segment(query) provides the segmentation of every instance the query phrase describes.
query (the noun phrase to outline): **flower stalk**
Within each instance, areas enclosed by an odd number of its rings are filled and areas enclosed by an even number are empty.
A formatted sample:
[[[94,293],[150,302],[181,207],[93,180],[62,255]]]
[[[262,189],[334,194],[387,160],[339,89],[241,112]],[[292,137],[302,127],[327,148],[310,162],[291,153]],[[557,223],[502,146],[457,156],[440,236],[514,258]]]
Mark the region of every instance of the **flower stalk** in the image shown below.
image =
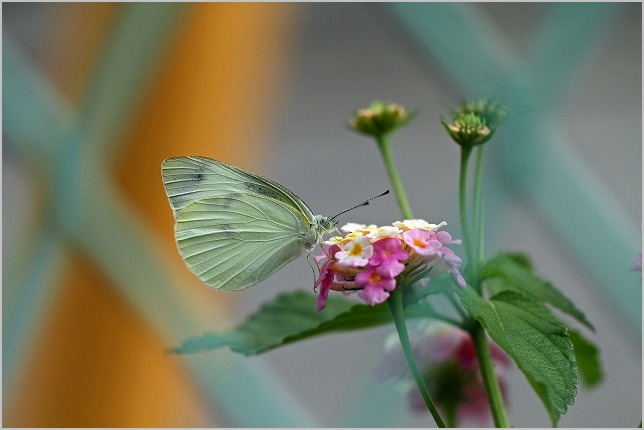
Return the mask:
[[[508,428],[510,425],[498,379],[495,372],[492,358],[485,330],[481,324],[476,322],[470,332],[473,339],[481,373],[488,397],[490,408],[496,428]]]
[[[373,101],[370,106],[356,111],[355,115],[350,124],[354,131],[375,138],[380,151],[399,206],[405,219],[413,219],[412,212],[399,177],[395,167],[390,147],[388,136],[394,131],[408,123],[416,114],[408,112],[403,106],[393,103],[386,103],[379,101]]]
[[[391,313],[401,344],[405,358],[413,377],[427,407],[439,428],[444,428],[446,427],[439,413],[430,397],[426,386],[418,368],[412,352],[404,316],[402,297],[402,291],[399,287],[391,293],[389,299],[387,300]]]
[[[475,253],[476,257],[474,263],[475,269],[483,260],[484,250],[483,215],[482,186],[483,155],[484,145],[477,148],[475,172],[473,199],[473,216],[475,223],[474,227],[476,232],[476,244]]]
[[[467,169],[470,156],[472,151],[472,147],[462,146],[461,149],[461,157],[459,183],[459,204],[460,220],[463,239],[466,252],[468,266],[468,272],[472,273],[472,268],[474,260],[470,229],[470,225],[468,221],[467,210]]]
[[[474,181],[473,212],[473,224],[477,231],[476,248],[473,249],[467,217],[466,206],[466,185],[468,161],[471,154],[471,148],[462,147],[460,197],[460,206],[461,221],[468,262],[469,285],[480,293],[482,288],[476,276],[479,264],[483,259],[482,185],[482,173],[483,147],[478,147]],[[479,322],[474,322],[474,327],[471,331],[483,381],[488,396],[490,408],[496,428],[505,428],[510,427],[498,379],[495,372],[485,330]]]
[[[447,132],[461,148],[461,156],[459,190],[459,203],[461,227],[467,258],[466,274],[469,285],[481,294],[482,286],[478,279],[478,268],[484,260],[484,238],[482,184],[484,144],[494,135],[497,126],[502,122],[506,115],[505,109],[497,102],[491,100],[476,100],[465,103],[454,112],[454,116],[451,123],[441,121]],[[497,427],[510,427],[498,379],[495,372],[485,329],[478,321],[473,320],[470,332],[473,339],[483,381],[488,395],[491,412]],[[472,223],[468,223],[467,200],[467,174],[469,159],[474,148],[477,149],[473,188],[472,209]],[[470,226],[475,229],[476,239],[473,243]]]
[[[413,214],[395,166],[387,134],[377,135],[376,138],[379,150],[381,154],[398,203],[404,218],[409,219],[414,219]]]

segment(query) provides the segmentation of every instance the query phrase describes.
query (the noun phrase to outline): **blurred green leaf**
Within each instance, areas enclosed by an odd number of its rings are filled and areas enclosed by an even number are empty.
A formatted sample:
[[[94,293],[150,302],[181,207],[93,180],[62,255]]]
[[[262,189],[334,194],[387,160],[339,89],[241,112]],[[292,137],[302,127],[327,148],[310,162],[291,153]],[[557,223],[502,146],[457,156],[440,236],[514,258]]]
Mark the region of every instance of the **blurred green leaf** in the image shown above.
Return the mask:
[[[590,388],[594,387],[602,381],[604,376],[603,370],[599,356],[599,348],[577,331],[569,329],[569,337],[574,347],[574,351],[581,381],[586,386]]]
[[[578,378],[573,346],[568,336],[566,326],[544,306],[530,297],[515,291],[504,291],[488,300],[481,298],[473,288],[457,290],[463,305],[485,328],[492,339],[513,358],[544,404],[554,426],[567,410],[568,405],[573,404],[577,391]]]
[[[540,302],[549,304],[574,318],[579,322],[594,331],[594,327],[587,319],[584,313],[576,307],[574,303],[550,283],[537,276],[533,271],[527,256],[519,253],[500,253],[488,260],[480,270],[480,281],[487,280],[491,292],[496,293],[508,290],[516,290]]]

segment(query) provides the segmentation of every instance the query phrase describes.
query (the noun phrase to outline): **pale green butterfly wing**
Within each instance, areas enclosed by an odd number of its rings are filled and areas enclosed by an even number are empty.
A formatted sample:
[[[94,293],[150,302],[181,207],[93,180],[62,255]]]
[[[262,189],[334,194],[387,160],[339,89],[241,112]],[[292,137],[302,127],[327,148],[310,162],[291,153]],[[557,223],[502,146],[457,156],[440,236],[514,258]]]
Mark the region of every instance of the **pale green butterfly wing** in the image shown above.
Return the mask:
[[[320,238],[316,223],[313,227],[304,216],[294,208],[279,200],[257,194],[224,194],[199,200],[185,206],[177,215],[175,230],[175,235],[179,252],[190,270],[196,275],[209,287],[224,290],[240,290],[258,283],[307,250]]]
[[[165,159],[162,164],[162,177],[165,189],[175,216],[188,205],[198,200],[223,194],[239,193],[244,194],[256,194],[272,198],[295,208],[311,221],[313,218],[313,214],[306,204],[292,192],[278,183],[256,174],[222,162],[203,157],[190,156]]]

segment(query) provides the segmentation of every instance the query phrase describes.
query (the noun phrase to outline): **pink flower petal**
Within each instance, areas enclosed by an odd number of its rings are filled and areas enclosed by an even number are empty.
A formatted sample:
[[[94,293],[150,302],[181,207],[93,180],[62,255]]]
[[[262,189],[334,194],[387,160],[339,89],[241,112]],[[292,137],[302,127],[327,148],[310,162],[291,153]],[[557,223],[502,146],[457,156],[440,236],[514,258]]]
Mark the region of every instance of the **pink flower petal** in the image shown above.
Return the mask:
[[[396,286],[395,279],[381,276],[376,271],[372,269],[357,275],[355,279],[355,284],[364,287],[364,289],[359,291],[358,295],[361,299],[372,306],[383,302],[389,297],[388,291],[393,291]]]
[[[433,232],[423,229],[414,229],[403,232],[403,238],[406,244],[414,250],[418,255],[425,256],[429,256],[436,255],[437,251],[442,245],[440,241],[436,237]]]
[[[385,302],[389,298],[389,293],[382,289],[369,286],[362,290],[358,291],[357,295],[366,303],[372,306]]]
[[[403,249],[401,241],[395,238],[385,238],[376,241],[373,245],[373,255],[369,261],[369,267],[376,270],[382,276],[392,278],[403,272],[405,267],[401,262],[405,260],[409,257],[409,253]]]

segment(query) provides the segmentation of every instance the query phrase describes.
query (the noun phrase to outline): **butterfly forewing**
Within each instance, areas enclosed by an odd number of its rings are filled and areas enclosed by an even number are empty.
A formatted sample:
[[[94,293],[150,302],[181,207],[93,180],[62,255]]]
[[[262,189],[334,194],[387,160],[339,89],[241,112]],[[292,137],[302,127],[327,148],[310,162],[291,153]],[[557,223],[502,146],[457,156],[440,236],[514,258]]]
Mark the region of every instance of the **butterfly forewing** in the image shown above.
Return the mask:
[[[304,252],[306,248],[302,238],[309,230],[309,223],[298,210],[279,200],[257,194],[247,194],[233,193],[202,199],[184,206],[176,216],[175,235],[179,252],[190,270],[200,278],[208,287],[225,290],[240,290],[258,283]]]
[[[189,156],[191,157],[178,157],[166,159],[162,164],[162,178],[175,218],[180,211],[188,205],[199,200],[223,194],[235,193],[260,195],[277,200],[300,211],[310,222],[313,216],[312,212],[302,200],[289,190],[274,181],[225,163],[207,158]]]

